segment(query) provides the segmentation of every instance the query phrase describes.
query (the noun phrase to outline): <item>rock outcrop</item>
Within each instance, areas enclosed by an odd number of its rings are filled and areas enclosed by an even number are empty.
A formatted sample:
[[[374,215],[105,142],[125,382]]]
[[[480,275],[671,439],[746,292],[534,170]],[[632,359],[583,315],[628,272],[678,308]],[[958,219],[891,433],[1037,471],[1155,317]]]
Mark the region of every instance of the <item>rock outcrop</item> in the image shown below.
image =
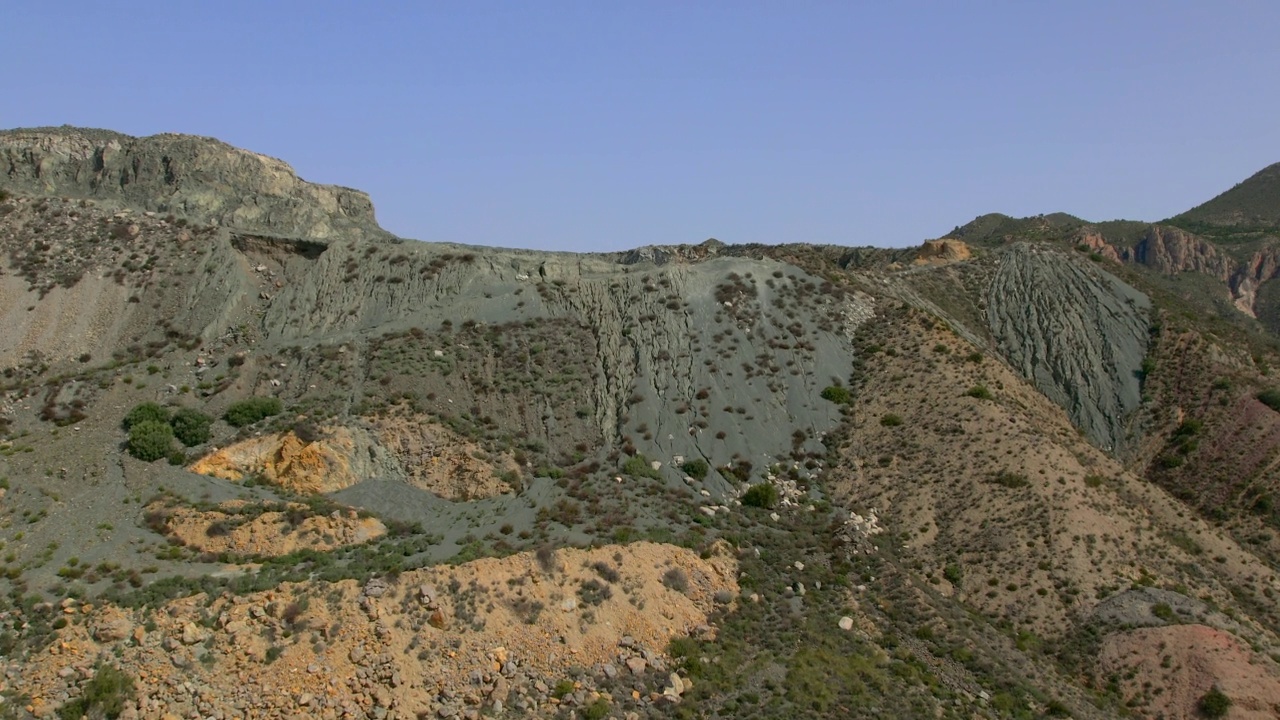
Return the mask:
[[[284,161],[236,148],[212,138],[177,134],[163,134],[140,138],[108,131],[64,127],[0,131],[0,187],[31,193],[116,200],[127,206],[250,231],[324,241],[349,236],[388,236],[376,224],[372,202],[365,193],[352,189],[304,182]]]
[[[1093,442],[1108,450],[1119,450],[1125,440],[1125,420],[1141,401],[1140,373],[1148,342],[1147,297],[1110,275],[1046,249],[1023,244],[1011,247],[1000,259],[999,267],[987,292],[988,318],[992,334],[1008,362],[1054,402],[1066,409],[1072,420]]]
[[[1214,245],[1186,231],[1170,226],[1152,225],[1140,241],[1131,248],[1123,249],[1119,254],[1122,260],[1141,264],[1168,275],[1191,271],[1203,273],[1227,282],[1231,279],[1235,263]]]
[[[962,241],[944,238],[944,239],[926,241],[919,249],[915,264],[940,264],[968,260],[972,254],[969,247]]]
[[[190,470],[195,473],[237,481],[249,476],[258,475],[269,482],[302,494],[333,492],[350,486],[370,477],[393,476],[399,473],[398,465],[367,431],[343,427],[326,428],[325,437],[308,442],[291,431],[246,440],[214,452],[191,465]]]

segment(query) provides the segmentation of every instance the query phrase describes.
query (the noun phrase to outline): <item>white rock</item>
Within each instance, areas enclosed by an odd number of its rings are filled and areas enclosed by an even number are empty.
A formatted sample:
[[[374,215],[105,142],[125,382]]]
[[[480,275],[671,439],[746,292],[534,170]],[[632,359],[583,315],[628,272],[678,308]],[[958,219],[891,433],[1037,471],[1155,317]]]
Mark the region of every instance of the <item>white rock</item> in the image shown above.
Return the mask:
[[[854,624],[853,618],[848,616],[844,616],[840,618],[838,625],[840,629],[847,631],[851,630]]]

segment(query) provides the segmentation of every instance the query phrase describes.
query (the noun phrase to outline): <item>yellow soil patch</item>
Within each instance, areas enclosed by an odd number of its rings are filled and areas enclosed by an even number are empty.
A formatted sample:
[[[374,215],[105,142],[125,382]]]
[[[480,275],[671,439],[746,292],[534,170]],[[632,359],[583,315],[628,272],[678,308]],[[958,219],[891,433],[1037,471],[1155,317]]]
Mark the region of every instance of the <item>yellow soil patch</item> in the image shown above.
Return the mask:
[[[351,458],[358,444],[348,428],[326,428],[326,438],[306,443],[291,431],[242,441],[208,455],[189,467],[192,472],[235,481],[243,479],[246,475],[259,474],[270,482],[303,494],[331,492],[351,486],[363,479],[353,472]]]

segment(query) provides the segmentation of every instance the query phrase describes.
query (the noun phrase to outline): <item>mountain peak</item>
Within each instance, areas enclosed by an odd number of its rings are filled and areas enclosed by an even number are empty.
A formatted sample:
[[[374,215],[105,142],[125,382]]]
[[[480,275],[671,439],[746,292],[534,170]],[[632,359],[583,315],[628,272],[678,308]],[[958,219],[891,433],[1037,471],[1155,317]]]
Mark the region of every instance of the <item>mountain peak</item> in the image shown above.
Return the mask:
[[[1210,200],[1169,220],[1171,224],[1186,226],[1190,229],[1215,228],[1228,228],[1237,231],[1272,229],[1280,227],[1280,163],[1275,163],[1264,168],[1240,183]]]

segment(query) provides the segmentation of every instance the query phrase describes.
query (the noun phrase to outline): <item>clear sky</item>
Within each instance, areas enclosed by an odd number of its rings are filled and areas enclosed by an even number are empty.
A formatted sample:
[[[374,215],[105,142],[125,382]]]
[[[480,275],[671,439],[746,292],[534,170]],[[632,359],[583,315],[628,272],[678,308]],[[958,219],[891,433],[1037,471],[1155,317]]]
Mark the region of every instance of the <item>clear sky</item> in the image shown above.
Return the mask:
[[[916,244],[989,211],[1020,215],[1064,211],[1091,219],[1161,219],[1201,202],[1280,158],[1280,2],[1091,1],[775,2],[732,1],[307,2],[14,2],[0,9],[0,127],[78,124],[142,135],[165,131],[207,135],[290,162],[305,179],[355,187],[371,193],[383,227],[410,238],[545,249],[600,250],[718,238],[726,242],[808,242],[893,246]]]

